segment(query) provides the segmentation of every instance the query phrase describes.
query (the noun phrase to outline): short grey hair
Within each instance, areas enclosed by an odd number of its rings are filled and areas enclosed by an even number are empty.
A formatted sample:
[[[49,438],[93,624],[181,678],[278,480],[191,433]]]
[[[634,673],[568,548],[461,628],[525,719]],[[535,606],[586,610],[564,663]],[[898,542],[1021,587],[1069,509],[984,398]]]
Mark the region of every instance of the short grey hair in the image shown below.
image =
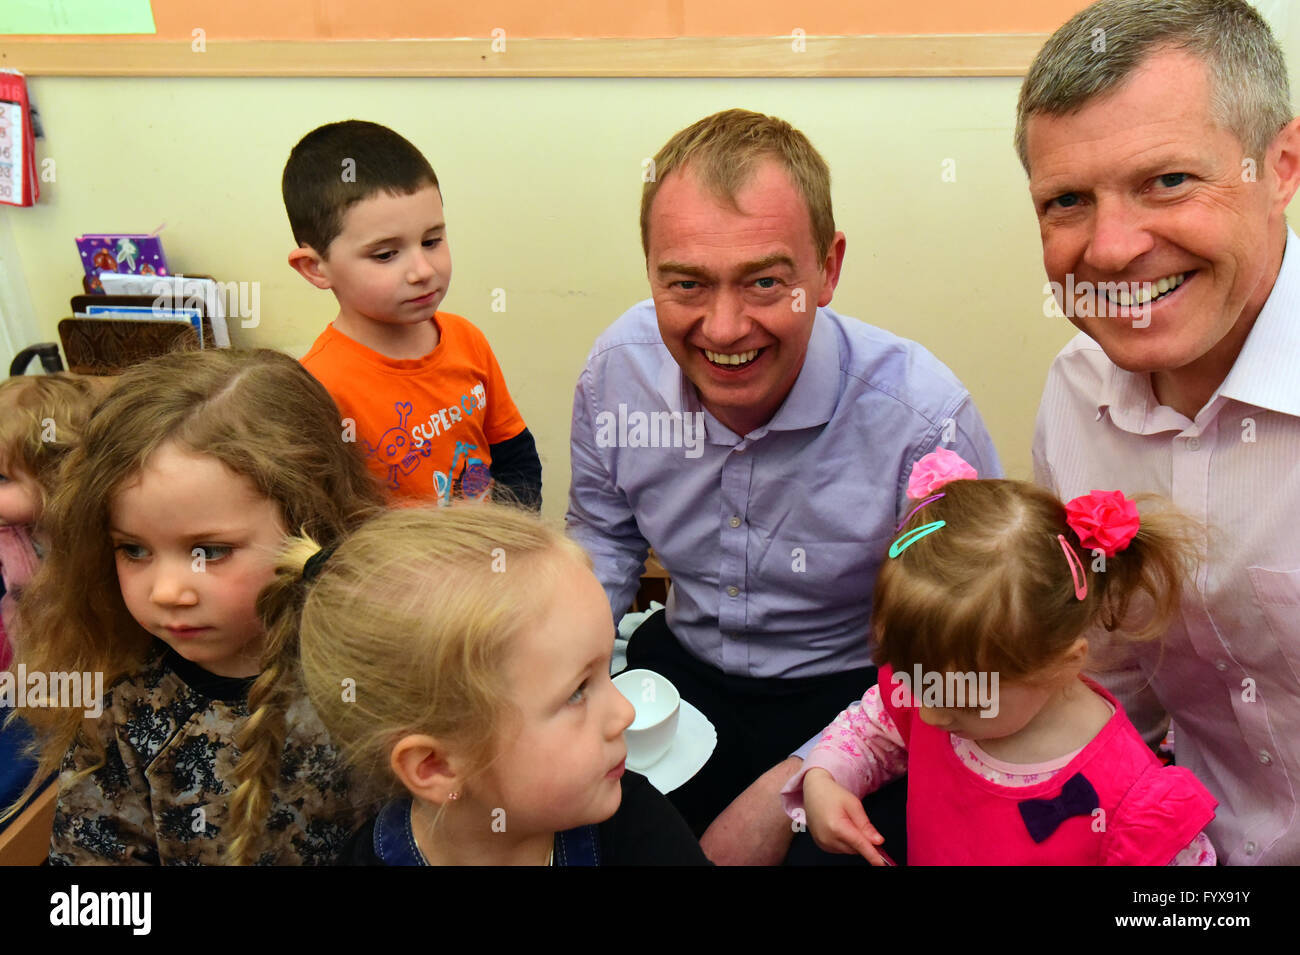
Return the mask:
[[[1094,99],[1117,89],[1152,55],[1174,49],[1191,53],[1207,65],[1211,78],[1211,111],[1216,123],[1234,133],[1250,155],[1261,158],[1279,131],[1293,118],[1285,60],[1265,19],[1244,0],[1099,0],[1074,16],[1051,36],[1035,58],[1019,94],[1014,143],[1025,171],[1030,172],[1025,127],[1033,114],[1063,115],[1079,110]]]

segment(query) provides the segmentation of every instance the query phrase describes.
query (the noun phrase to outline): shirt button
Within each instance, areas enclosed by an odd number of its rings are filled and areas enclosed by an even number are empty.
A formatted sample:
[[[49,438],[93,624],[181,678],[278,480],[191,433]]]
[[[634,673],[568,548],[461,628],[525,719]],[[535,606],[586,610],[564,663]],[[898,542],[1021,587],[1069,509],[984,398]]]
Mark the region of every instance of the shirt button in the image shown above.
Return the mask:
[[[741,519],[737,516],[732,516],[729,520],[729,525],[733,528],[739,527],[741,523]]]
[[[1271,764],[1271,756],[1267,751],[1261,750],[1258,755],[1258,759],[1261,764],[1266,766]]]
[[[739,589],[734,586],[729,586],[726,591],[729,597],[737,597],[739,593]]]
[[[1215,667],[1218,671],[1223,672],[1227,670],[1227,665],[1224,661],[1220,660],[1215,662]]]
[[[738,446],[733,449],[734,453],[739,454],[743,454],[745,450],[743,447]]]
[[[1252,841],[1246,843],[1244,847],[1246,854],[1251,855],[1255,854],[1256,850],[1256,844]]]
[[[1185,444],[1189,451],[1198,451],[1200,444],[1199,439],[1195,437],[1190,437]]]

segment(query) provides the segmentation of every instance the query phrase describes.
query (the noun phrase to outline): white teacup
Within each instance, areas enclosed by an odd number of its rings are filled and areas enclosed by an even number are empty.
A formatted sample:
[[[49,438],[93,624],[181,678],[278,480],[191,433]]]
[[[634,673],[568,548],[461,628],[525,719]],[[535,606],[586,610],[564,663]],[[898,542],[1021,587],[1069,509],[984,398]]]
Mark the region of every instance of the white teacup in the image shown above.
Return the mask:
[[[614,684],[636,710],[636,717],[624,734],[627,747],[627,767],[636,770],[647,768],[663,757],[671,746],[676,735],[680,708],[680,693],[667,678],[650,670],[635,669],[625,671],[613,679]]]

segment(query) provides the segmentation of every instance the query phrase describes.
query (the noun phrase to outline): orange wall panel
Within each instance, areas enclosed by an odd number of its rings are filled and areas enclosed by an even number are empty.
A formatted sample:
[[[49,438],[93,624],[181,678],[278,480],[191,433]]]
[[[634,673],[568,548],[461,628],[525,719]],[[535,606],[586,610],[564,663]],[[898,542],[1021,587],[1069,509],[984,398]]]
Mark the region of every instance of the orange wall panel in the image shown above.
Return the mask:
[[[934,0],[900,4],[899,0],[824,0],[792,6],[787,0],[552,0],[477,0],[453,2],[422,0],[258,0],[152,0],[158,40],[190,40],[193,29],[203,28],[208,43],[224,40],[300,40],[489,37],[493,28],[504,28],[507,37],[630,38],[689,36],[713,37],[786,36],[798,27],[807,35],[1050,33],[1086,4],[1087,0]]]

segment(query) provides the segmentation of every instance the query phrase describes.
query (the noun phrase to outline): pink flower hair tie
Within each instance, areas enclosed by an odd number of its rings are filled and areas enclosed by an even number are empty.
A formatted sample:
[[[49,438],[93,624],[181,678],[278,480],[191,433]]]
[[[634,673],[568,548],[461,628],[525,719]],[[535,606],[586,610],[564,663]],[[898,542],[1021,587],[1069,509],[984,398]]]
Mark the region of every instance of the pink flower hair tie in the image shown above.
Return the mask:
[[[1139,531],[1140,517],[1136,505],[1121,492],[1093,490],[1089,494],[1074,498],[1065,505],[1067,522],[1086,550],[1100,549],[1109,559],[1128,547]]]
[[[955,452],[945,448],[939,448],[921,457],[914,465],[909,479],[907,493],[908,498],[915,501],[920,501],[935,494],[943,486],[955,480],[978,479],[977,471]]]

